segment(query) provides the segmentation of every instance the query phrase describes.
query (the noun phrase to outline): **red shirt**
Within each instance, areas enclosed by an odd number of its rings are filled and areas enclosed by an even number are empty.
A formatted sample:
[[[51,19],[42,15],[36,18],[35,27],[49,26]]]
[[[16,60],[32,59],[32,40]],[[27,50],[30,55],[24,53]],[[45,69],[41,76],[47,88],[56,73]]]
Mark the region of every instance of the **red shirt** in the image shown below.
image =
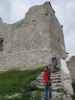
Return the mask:
[[[44,85],[48,85],[48,79],[49,81],[48,74],[48,70],[45,70],[43,74],[43,81]]]

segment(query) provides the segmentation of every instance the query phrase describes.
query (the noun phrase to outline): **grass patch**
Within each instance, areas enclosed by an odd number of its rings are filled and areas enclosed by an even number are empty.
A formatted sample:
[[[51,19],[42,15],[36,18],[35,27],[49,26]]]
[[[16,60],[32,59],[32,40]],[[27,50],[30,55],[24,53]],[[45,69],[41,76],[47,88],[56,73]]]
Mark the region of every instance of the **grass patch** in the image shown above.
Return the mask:
[[[43,68],[38,68],[40,69],[33,70],[19,71],[14,71],[16,70],[5,72],[6,73],[1,73],[0,76],[0,95],[7,95],[5,94],[11,95],[15,93],[19,93],[26,92],[25,95],[27,92],[27,90],[28,92],[30,88],[30,84],[33,80],[37,79],[36,78],[41,72]],[[23,97],[23,100],[29,100],[28,97],[27,95],[27,97]],[[16,99],[14,100],[18,100],[20,99]],[[20,100],[22,100],[21,98]]]

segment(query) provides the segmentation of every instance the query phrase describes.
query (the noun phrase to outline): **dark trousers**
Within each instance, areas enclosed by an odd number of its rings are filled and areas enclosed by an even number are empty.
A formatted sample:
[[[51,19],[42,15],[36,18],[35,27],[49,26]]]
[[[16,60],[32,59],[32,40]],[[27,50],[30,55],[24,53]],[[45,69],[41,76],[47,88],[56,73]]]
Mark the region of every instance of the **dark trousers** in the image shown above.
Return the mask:
[[[43,100],[50,100],[51,97],[52,99],[52,91],[51,87],[47,86],[45,86],[45,99]]]
[[[43,100],[49,100],[49,87],[47,86],[45,86],[45,96],[44,94],[45,99]]]

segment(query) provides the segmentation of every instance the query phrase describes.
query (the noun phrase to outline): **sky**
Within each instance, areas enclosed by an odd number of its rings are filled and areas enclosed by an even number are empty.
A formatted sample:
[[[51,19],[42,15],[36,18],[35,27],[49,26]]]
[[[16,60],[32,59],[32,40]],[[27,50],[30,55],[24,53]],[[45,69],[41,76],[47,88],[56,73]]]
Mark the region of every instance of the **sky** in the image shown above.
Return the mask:
[[[68,51],[71,55],[75,55],[75,0],[50,0],[54,9],[55,9],[57,18],[58,18],[60,22],[63,26],[64,36],[65,38],[65,42],[67,53]],[[32,5],[42,4],[44,2],[49,0],[0,0],[0,17],[2,17],[4,22],[9,23],[13,23],[24,18],[26,12],[28,11],[29,7],[34,6]]]

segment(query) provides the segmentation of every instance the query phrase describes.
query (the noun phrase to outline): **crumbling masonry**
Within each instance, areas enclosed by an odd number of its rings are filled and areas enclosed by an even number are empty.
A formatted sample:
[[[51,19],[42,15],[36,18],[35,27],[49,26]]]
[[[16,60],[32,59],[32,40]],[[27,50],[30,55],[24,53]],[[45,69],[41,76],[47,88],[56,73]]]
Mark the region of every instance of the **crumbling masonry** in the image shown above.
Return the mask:
[[[61,26],[55,15],[55,12],[52,7],[50,3],[48,2],[47,2],[42,5],[34,6],[31,8],[29,10],[26,15],[24,19],[14,24],[7,24],[2,22],[2,20],[0,20],[0,70],[5,70],[17,68],[19,69],[22,68],[35,68],[35,64],[36,66],[36,67],[43,64],[44,65],[48,64],[51,56],[57,56],[57,54],[60,58],[65,57],[66,54],[65,53],[64,39],[62,25]]]

